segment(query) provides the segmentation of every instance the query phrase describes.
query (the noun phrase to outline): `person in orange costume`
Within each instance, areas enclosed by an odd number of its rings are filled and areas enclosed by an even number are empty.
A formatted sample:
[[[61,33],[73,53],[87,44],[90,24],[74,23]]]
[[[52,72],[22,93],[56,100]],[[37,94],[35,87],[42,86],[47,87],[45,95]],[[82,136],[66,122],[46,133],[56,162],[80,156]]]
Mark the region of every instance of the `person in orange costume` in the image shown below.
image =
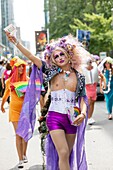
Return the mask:
[[[16,94],[14,83],[17,82],[15,83],[22,81],[28,81],[28,79],[26,75],[26,62],[22,60],[17,57],[16,57],[12,59],[10,63],[12,67],[13,68],[11,77],[6,81],[6,87],[3,98],[2,97],[1,110],[3,113],[5,112],[4,105],[7,100],[8,97],[10,96],[11,99],[9,109],[9,121],[12,122],[15,131],[16,137],[16,146],[19,159],[19,161],[18,168],[22,168],[25,166],[22,164],[27,162],[26,152],[27,148],[27,142],[24,141],[24,139],[16,134],[16,131],[18,124],[19,119],[22,106],[24,100],[24,96],[20,97]]]

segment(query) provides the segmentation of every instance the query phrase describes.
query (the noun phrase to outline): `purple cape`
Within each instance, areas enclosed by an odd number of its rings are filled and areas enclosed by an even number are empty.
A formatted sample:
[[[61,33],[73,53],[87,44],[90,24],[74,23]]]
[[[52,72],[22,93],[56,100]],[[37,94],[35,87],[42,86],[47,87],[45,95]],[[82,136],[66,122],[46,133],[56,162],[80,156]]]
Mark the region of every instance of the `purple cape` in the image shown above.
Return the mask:
[[[22,108],[19,121],[18,123],[18,127],[16,133],[17,134],[23,138],[26,142],[33,136],[34,129],[36,118],[36,105],[40,98],[40,94],[42,85],[43,79],[42,69],[39,70],[36,65],[33,65],[33,66],[30,78],[26,92],[23,105]],[[40,83],[39,90],[36,89],[36,88],[35,80],[39,79]]]

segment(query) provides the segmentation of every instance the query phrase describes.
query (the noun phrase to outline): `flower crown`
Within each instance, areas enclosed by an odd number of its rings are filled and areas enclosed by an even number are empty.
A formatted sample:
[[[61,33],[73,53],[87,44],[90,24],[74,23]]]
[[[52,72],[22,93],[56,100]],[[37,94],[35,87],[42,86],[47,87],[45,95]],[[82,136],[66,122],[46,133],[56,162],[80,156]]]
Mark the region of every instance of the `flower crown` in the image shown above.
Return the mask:
[[[51,43],[46,46],[46,49],[44,53],[44,59],[47,55],[50,59],[51,57],[51,56],[54,50],[58,49],[59,48],[63,49],[64,51],[65,49],[65,53],[66,51],[68,55],[72,56],[73,55],[73,51],[74,47],[71,43],[69,43],[65,37],[64,37],[60,39]]]
[[[70,35],[69,35],[67,36],[66,36],[57,40],[58,41],[55,41],[47,45],[45,50],[44,53],[44,59],[46,60],[46,55],[48,58],[48,60],[46,61],[48,65],[51,66],[52,62],[51,64],[52,55],[55,50],[64,50],[70,58],[71,59],[72,67],[76,69],[79,69],[81,64],[82,64],[87,61],[86,60],[86,59],[91,58],[90,53],[81,46],[83,45],[79,42],[78,41],[74,36]]]

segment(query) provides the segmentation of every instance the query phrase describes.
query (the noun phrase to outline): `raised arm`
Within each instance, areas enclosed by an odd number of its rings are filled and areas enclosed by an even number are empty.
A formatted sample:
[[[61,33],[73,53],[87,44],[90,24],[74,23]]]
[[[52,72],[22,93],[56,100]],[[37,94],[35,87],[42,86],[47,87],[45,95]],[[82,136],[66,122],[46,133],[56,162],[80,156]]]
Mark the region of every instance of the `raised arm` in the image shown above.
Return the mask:
[[[9,41],[13,43],[22,53],[22,54],[28,58],[30,60],[36,65],[37,65],[38,69],[39,68],[42,66],[42,62],[39,57],[38,57],[34,55],[26,48],[17,40],[15,36],[10,34],[9,32],[5,32],[7,37]]]

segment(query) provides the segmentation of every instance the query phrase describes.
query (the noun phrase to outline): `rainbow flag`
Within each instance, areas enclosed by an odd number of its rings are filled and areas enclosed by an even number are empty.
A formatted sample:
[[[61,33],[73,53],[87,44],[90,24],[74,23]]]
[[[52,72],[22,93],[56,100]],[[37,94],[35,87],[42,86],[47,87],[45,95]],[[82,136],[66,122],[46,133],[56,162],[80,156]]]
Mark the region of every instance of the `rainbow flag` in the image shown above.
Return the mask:
[[[17,92],[18,97],[20,97],[24,96],[25,93],[27,89],[28,83],[28,81],[19,81],[21,82],[17,82],[13,83],[13,84],[15,88],[16,94]],[[40,91],[40,84],[41,86],[40,81],[38,78],[35,82],[37,92],[39,89]],[[42,83],[41,91],[45,91],[44,86]]]
[[[37,91],[40,90],[40,84],[41,86],[40,81],[38,78],[35,82],[36,86],[36,89]],[[45,91],[44,85],[42,83],[41,91]]]
[[[81,114],[80,107],[79,109],[76,105],[74,108],[74,116],[76,117]]]

